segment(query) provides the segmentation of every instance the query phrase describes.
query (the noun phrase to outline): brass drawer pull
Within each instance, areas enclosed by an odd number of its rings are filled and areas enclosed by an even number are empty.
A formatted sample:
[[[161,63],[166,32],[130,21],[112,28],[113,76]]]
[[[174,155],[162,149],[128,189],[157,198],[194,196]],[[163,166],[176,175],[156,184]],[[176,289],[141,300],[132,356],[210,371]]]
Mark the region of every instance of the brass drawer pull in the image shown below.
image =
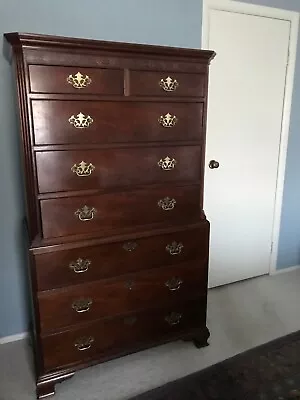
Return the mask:
[[[160,116],[158,120],[158,121],[163,127],[168,128],[174,127],[178,121],[178,119],[174,114],[173,117],[170,113],[166,113],[168,114],[162,115]]]
[[[95,169],[95,166],[91,163],[89,163],[89,164],[83,161],[82,161],[78,164],[74,164],[71,169],[71,170],[74,174],[75,172],[77,176],[81,177],[85,177],[90,176]]]
[[[179,290],[183,282],[180,278],[172,277],[171,279],[166,282],[165,281],[165,286],[171,291],[175,291]]]
[[[92,83],[92,79],[87,75],[84,75],[79,72],[75,73],[77,74],[72,75],[72,74],[67,77],[67,82],[72,85],[75,89],[81,89],[85,88]]]
[[[166,79],[162,79],[159,81],[159,85],[164,91],[169,92],[175,91],[179,85],[178,81],[176,79],[172,79],[169,75]]]
[[[124,243],[122,247],[123,247],[124,250],[129,252],[133,251],[137,248],[138,244],[135,242],[126,242],[128,243]]]
[[[72,309],[76,311],[78,313],[83,313],[89,311],[93,303],[91,298],[87,298],[87,299],[82,298],[82,299],[75,300],[72,304]]]
[[[88,271],[90,264],[91,266],[91,261],[87,259],[86,260],[79,258],[75,261],[73,261],[69,264],[69,268],[75,272],[76,273],[83,273],[87,271]]]
[[[136,323],[137,319],[137,317],[133,316],[129,317],[125,317],[124,320],[124,324],[128,325],[132,325]]]
[[[80,112],[80,113],[75,116],[76,115],[73,115],[68,119],[69,123],[75,127],[75,128],[82,129],[87,128],[91,126],[93,122],[93,118],[92,117],[88,115],[84,115],[84,114]]]
[[[171,312],[170,314],[165,317],[165,321],[170,325],[175,325],[179,324],[182,317],[182,314],[175,312]]]
[[[157,204],[158,204],[159,207],[163,209],[162,210],[166,211],[173,210],[176,204],[176,200],[173,198],[165,197],[164,199],[160,199]]]
[[[178,243],[175,241],[171,242],[173,243],[167,245],[166,247],[166,251],[169,252],[170,255],[179,255],[182,251],[183,247],[184,247],[182,243]]]
[[[84,337],[78,338],[74,345],[75,346],[77,350],[82,351],[89,350],[87,349],[91,348],[93,341],[94,343],[94,339],[91,335],[90,337]]]
[[[74,214],[78,217],[80,221],[84,221],[83,222],[92,220],[97,211],[94,207],[91,207],[91,208],[85,205],[85,206],[80,209],[76,210],[76,211]]]
[[[172,159],[168,156],[163,159],[160,159],[158,163],[158,166],[163,170],[167,171],[171,170],[175,168],[177,162],[174,158]]]

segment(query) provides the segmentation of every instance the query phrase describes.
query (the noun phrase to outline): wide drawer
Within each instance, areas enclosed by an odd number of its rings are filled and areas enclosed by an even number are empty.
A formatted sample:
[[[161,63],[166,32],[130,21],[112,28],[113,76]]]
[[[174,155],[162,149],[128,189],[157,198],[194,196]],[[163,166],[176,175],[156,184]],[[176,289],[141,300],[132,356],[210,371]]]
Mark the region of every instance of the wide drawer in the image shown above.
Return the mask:
[[[80,323],[87,322],[104,317],[112,316],[139,310],[144,308],[157,306],[195,297],[205,295],[207,287],[207,260],[195,260],[183,264],[129,274],[110,279],[48,291],[38,293],[41,331],[48,331]]]
[[[82,363],[91,359],[103,359],[135,350],[144,346],[151,345],[156,341],[162,341],[176,338],[176,335],[205,327],[206,313],[206,298],[198,299],[192,302],[175,304],[159,310],[151,309],[138,313],[121,316],[110,319],[105,319],[63,332],[41,337],[41,344],[43,348],[44,369],[47,371],[64,366],[75,364]]]
[[[200,74],[190,73],[192,74],[174,72],[168,73],[164,72],[142,71],[130,71],[130,95],[145,96],[158,96],[171,97],[178,96],[203,97],[205,93],[206,83],[206,74]]]
[[[64,198],[48,199],[40,201],[43,234],[44,238],[51,238],[79,234],[87,234],[95,232],[100,236],[104,236],[116,230],[133,229],[139,226],[162,224],[192,223],[197,221],[201,218],[200,195],[200,186],[167,186],[157,189],[147,189],[90,196],[83,196]]]
[[[124,95],[124,74],[123,70],[114,69],[86,68],[67,66],[55,66],[29,65],[30,90],[34,93],[63,93],[86,94]]]
[[[195,259],[206,260],[208,256],[209,228],[209,224],[205,221],[198,228],[190,230],[182,231],[166,234],[134,239],[96,246],[76,247],[71,249],[35,254],[34,259],[36,269],[37,283],[38,290],[46,290],[68,285],[79,284],[99,279],[111,277],[137,271],[180,263]]]
[[[177,141],[200,140],[203,126],[203,103],[169,103],[163,102],[159,103],[93,101],[76,101],[32,100],[32,110],[35,144],[96,143],[117,143],[163,141]]]
[[[36,153],[38,187],[40,193],[63,191],[95,189],[105,189],[115,187],[122,187],[146,184],[152,184],[164,182],[196,181],[200,179],[201,171],[201,146],[196,146],[159,147],[122,149],[88,150],[64,151],[44,151]]]

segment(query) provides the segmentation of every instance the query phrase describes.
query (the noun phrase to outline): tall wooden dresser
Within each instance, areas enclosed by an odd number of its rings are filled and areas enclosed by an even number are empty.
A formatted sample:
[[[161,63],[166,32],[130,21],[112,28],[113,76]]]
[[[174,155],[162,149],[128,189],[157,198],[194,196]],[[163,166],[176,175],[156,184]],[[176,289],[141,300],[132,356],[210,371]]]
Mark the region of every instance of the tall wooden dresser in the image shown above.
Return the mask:
[[[23,153],[29,239],[30,277],[34,315],[33,331],[37,377],[37,397],[41,398],[53,393],[55,384],[73,375],[77,369],[176,339],[193,340],[197,347],[206,345],[209,334],[206,324],[209,225],[202,208],[208,75],[209,63],[214,56],[214,52],[29,34],[9,33],[4,35],[10,44],[7,48],[13,57],[15,67]]]

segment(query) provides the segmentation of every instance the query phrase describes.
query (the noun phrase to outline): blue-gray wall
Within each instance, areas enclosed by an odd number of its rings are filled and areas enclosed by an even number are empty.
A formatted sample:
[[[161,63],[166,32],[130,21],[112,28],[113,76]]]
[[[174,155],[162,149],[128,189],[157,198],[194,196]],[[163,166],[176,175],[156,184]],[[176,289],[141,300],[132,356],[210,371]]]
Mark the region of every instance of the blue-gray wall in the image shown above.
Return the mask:
[[[0,0],[0,34],[12,31],[31,32],[91,38],[116,41],[122,41],[183,47],[200,48],[201,42],[201,26],[202,0],[92,0],[84,2],[77,0],[29,0],[23,1],[11,0],[6,2]],[[26,331],[28,327],[26,275],[25,269],[24,236],[22,227],[23,205],[22,184],[17,135],[17,127],[11,71],[9,64],[0,53],[0,188],[0,220],[0,337]],[[289,145],[278,261],[278,268],[283,268],[300,263],[300,213],[297,208],[300,203],[300,191],[298,183],[298,176],[300,168],[300,137],[298,133],[300,114],[297,108],[300,104],[300,63],[297,63],[295,91],[294,95]],[[300,3],[296,0],[258,0],[257,3],[300,11]]]

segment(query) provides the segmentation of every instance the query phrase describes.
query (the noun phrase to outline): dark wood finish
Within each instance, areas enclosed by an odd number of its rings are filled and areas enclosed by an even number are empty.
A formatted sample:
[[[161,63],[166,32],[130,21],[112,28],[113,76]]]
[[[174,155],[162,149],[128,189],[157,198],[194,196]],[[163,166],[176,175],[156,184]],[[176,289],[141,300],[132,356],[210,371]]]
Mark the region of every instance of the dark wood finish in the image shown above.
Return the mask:
[[[206,261],[198,260],[173,266],[163,267],[158,270],[154,269],[125,275],[115,278],[58,289],[38,293],[41,324],[41,331],[45,332],[80,323],[125,313],[142,309],[171,303],[205,294],[206,290],[206,278],[207,272]],[[83,305],[78,311],[74,309],[73,305],[81,300],[85,303],[89,300],[90,306]]]
[[[133,348],[147,342],[167,337],[188,329],[196,329],[202,328],[205,324],[205,320],[203,311],[205,307],[205,303],[200,299],[191,302],[183,303],[175,303],[171,306],[147,310],[142,312],[124,315],[113,318],[108,318],[59,333],[42,336],[42,342],[45,349],[44,364],[45,371],[50,371],[62,366],[68,367],[75,364],[84,362],[94,358],[102,358],[107,352],[111,351],[115,352],[128,348]],[[85,350],[78,350],[75,345],[82,338],[92,338],[91,346]],[[179,313],[181,317],[178,322],[174,320],[174,325],[170,325],[166,320],[171,313]]]
[[[32,108],[35,144],[94,143],[155,142],[197,140],[201,139],[203,113],[203,103],[186,103],[130,102],[84,101],[32,100]],[[94,119],[90,126],[82,129],[75,127],[68,121],[73,114],[76,118],[79,112]],[[175,115],[179,120],[173,128],[165,128],[158,121],[161,115],[168,114]]]
[[[180,231],[169,234],[159,235],[141,238],[133,238],[103,245],[79,247],[66,250],[56,250],[46,253],[36,254],[34,257],[37,279],[37,285],[39,290],[46,290],[69,285],[78,284],[144,270],[164,266],[178,264],[196,259],[206,262],[208,254],[208,231],[209,227],[207,223],[203,222],[201,227],[192,230]],[[175,242],[184,246],[178,248],[171,254],[166,248]],[[74,265],[78,265],[78,260],[82,260],[83,269],[77,268],[77,271],[84,271],[82,272],[74,272]]]
[[[187,74],[179,73],[167,74],[162,72],[134,71],[130,71],[130,95],[145,96],[160,96],[169,97],[174,96],[201,97],[205,97],[205,74]],[[169,77],[177,81],[178,85],[173,91],[165,91],[159,84],[161,79],[165,80]]]
[[[134,228],[140,226],[151,224],[175,223],[179,224],[188,223],[200,218],[199,199],[198,200],[199,186],[166,186],[163,188],[149,190],[145,189],[125,192],[118,192],[118,196],[114,192],[104,194],[97,196],[81,196],[43,200],[40,203],[41,209],[42,227],[43,237],[48,238],[64,236],[76,234],[84,234],[88,235],[93,232],[99,232],[99,236],[111,234],[117,229],[121,230],[130,227]],[[97,210],[93,213],[93,218],[87,221],[82,221],[74,214],[86,207]],[[165,210],[158,206],[158,202],[167,198],[171,200],[175,199],[176,203],[173,209]]]
[[[200,181],[200,172],[201,150],[200,146],[178,146],[176,147],[153,147],[95,150],[53,151],[46,151],[36,152],[37,173],[39,192],[42,193],[64,191],[96,189],[105,189],[148,184],[189,181]],[[79,171],[72,171],[73,166],[78,167],[83,160],[87,165],[92,164],[89,176],[78,176]],[[176,161],[170,166],[171,170],[166,170],[167,164],[166,157]],[[158,163],[161,159],[164,163],[161,167]]]
[[[152,46],[28,34],[11,33],[4,36],[12,46],[16,77],[25,176],[32,299],[35,315],[33,329],[38,398],[53,394],[55,384],[73,375],[77,369],[176,339],[193,339],[196,345],[204,345],[209,334],[206,325],[206,301],[208,266],[209,225],[202,209],[208,76],[208,66],[215,53],[209,51]],[[96,168],[90,176],[80,177],[71,171],[72,166],[82,161],[93,164]],[[74,213],[83,206],[94,207],[98,210],[91,221],[80,221]],[[157,167],[157,162],[167,156],[177,160],[176,168],[165,172]],[[156,203],[165,197],[176,198],[175,208],[164,212]],[[177,123],[171,127],[163,127],[157,120],[168,113],[177,117]],[[169,77],[177,80],[176,90],[164,91],[158,82]],[[91,344],[80,343],[80,350],[74,347],[74,341],[90,334],[94,339]],[[171,244],[175,250],[180,242],[182,251],[172,255],[166,251],[166,245]],[[168,317],[169,325],[165,319],[166,313],[175,313]],[[83,128],[82,124],[86,116],[90,117]],[[81,124],[76,117],[80,112]]]
[[[60,372],[62,373],[55,374],[48,378],[46,376],[38,378],[37,383],[36,392],[38,400],[39,399],[45,398],[47,397],[55,394],[55,385],[64,381],[73,377],[74,373],[75,372],[71,371],[69,372]]]
[[[34,65],[29,65],[29,70],[30,90],[34,93],[72,93],[77,95],[80,94],[98,94],[121,95],[124,93],[124,74],[123,70],[114,70],[90,68],[65,67]],[[71,75],[73,76],[79,72],[84,76],[88,76],[91,80],[91,83],[87,84],[87,86],[82,88],[77,88],[68,83],[67,78]]]

